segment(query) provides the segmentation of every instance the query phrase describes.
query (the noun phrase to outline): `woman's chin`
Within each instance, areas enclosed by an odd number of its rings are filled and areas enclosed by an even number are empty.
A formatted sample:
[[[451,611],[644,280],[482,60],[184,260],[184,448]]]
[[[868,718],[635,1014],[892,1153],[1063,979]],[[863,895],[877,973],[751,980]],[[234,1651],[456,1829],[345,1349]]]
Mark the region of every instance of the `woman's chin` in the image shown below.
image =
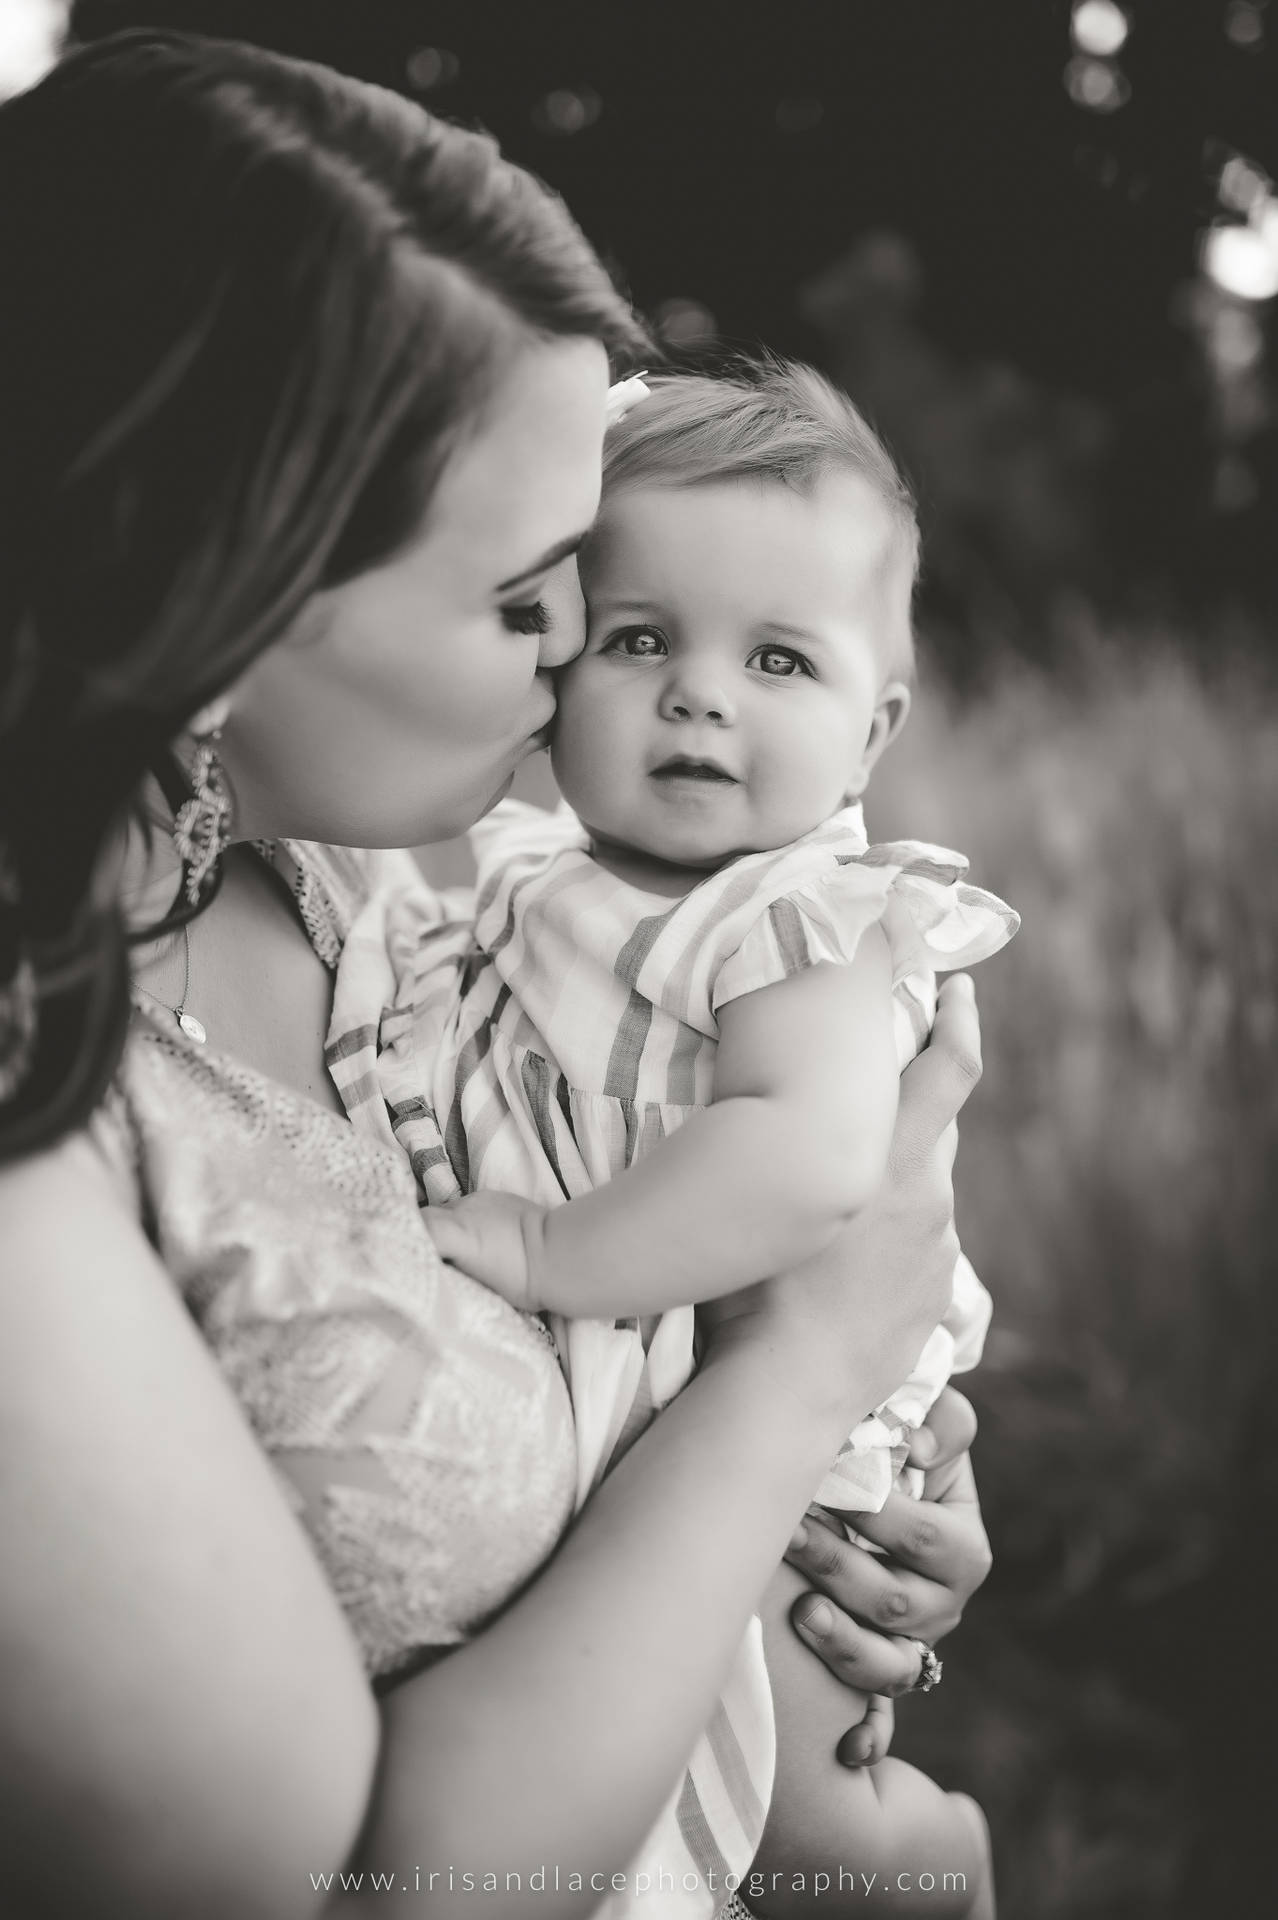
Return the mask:
[[[513,770],[505,778],[501,784],[488,800],[483,804],[476,818],[482,818],[490,812],[508,795],[514,780]]]

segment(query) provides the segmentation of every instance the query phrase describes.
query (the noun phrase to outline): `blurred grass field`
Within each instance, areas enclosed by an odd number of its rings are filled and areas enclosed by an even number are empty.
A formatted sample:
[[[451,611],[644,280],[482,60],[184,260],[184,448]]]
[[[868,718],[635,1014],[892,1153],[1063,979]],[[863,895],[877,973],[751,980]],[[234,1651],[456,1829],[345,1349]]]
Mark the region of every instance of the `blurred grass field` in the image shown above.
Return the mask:
[[[1194,667],[1160,647],[1086,644],[1068,684],[1014,669],[961,709],[928,691],[868,797],[872,839],[907,833],[963,847],[978,878],[1017,905],[1025,923],[1012,948],[978,972],[987,1072],[964,1120],[957,1178],[962,1239],[997,1301],[986,1360],[970,1385],[982,1421],[977,1463],[996,1571],[948,1647],[944,1689],[903,1705],[897,1750],[982,1798],[994,1828],[1002,1913],[1012,1920],[1177,1920],[1269,1909],[1274,1869],[1266,1850],[1278,1776],[1272,1756],[1275,1686],[1268,1640],[1278,1496],[1278,1427],[1273,1392],[1278,1256],[1278,694],[1254,669]]]

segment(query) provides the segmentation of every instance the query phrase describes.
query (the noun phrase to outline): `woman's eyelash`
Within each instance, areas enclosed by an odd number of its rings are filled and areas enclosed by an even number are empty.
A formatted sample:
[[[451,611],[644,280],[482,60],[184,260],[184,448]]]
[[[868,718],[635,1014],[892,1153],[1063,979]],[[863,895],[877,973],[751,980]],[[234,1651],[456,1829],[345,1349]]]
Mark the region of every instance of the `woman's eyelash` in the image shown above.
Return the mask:
[[[550,631],[552,621],[549,609],[544,601],[538,600],[527,604],[506,606],[501,609],[503,621],[510,631],[522,634],[543,635]]]

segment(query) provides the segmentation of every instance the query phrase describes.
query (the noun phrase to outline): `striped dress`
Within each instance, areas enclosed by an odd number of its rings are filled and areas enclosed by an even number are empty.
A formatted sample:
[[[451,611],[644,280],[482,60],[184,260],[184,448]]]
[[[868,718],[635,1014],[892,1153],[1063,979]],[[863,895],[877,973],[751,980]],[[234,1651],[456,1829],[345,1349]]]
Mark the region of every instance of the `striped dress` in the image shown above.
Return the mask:
[[[893,1009],[902,1068],[925,1042],[935,1010],[935,971],[968,966],[1000,949],[1017,929],[1017,915],[995,896],[966,884],[963,856],[914,841],[868,846],[860,808],[850,806],[790,847],[741,857],[676,900],[643,892],[597,865],[576,816],[506,801],[471,831],[479,872],[475,899],[408,893],[377,898],[353,927],[339,968],[330,1061],[352,1117],[397,1139],[409,1157],[425,1202],[442,1203],[479,1188],[513,1191],[555,1206],[617,1176],[712,1098],[719,1007],[817,962],[849,962],[867,926],[883,926],[894,963]],[[663,1889],[662,1913],[712,1914],[706,1876],[746,1872],[763,1827],[775,1758],[771,1706],[757,1621],[685,1776],[633,1871]],[[549,1320],[571,1390],[577,1435],[579,1505],[655,1413],[687,1383],[695,1356],[692,1306],[646,1320]],[[887,1496],[916,1427],[952,1372],[976,1364],[989,1318],[988,1294],[961,1258],[950,1312],[931,1337],[911,1378],[851,1434],[814,1498],[844,1511],[878,1510]]]

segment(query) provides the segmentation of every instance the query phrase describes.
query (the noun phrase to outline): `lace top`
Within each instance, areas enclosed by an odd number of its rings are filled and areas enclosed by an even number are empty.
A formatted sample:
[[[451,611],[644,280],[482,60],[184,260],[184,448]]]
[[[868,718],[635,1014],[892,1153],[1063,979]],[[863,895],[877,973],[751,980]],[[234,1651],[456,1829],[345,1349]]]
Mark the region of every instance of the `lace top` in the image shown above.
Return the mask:
[[[372,1139],[336,1114],[208,1047],[194,1047],[141,1003],[115,1082],[90,1127],[308,1530],[373,1676],[382,1676],[469,1637],[524,1583],[551,1551],[572,1512],[575,1472],[570,1406],[555,1355],[540,1324],[438,1260],[419,1217],[413,1177],[401,1153]],[[320,957],[334,964],[352,916],[404,857],[362,856],[293,843],[265,850],[291,886]]]

